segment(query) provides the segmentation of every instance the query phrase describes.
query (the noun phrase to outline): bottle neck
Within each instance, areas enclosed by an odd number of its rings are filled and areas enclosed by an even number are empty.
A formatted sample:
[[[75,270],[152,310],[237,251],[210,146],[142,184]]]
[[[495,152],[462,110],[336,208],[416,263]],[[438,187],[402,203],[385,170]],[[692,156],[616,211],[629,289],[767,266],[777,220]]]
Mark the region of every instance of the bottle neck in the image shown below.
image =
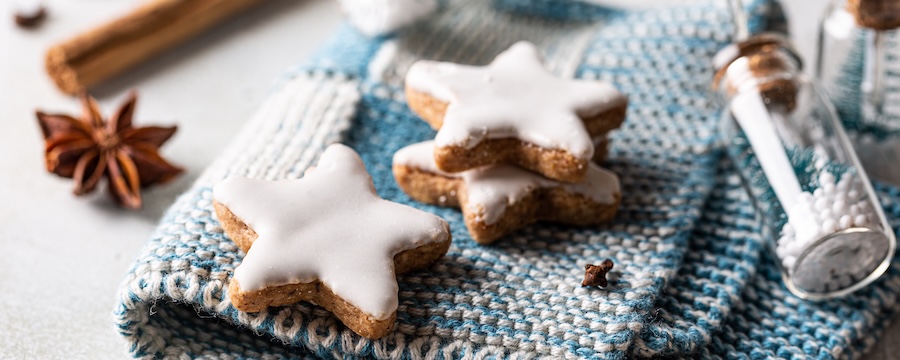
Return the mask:
[[[870,28],[876,30],[891,30],[900,28],[900,1],[892,0],[845,0],[835,2],[835,6],[841,6],[847,10],[855,19],[857,24],[862,27]]]
[[[727,102],[736,95],[750,91],[761,93],[766,96],[768,101],[783,104],[787,110],[794,109],[802,65],[799,57],[787,41],[782,36],[774,34],[760,34],[752,37],[740,43],[731,45],[719,52],[714,60],[717,72],[714,82],[714,87],[722,98]]]

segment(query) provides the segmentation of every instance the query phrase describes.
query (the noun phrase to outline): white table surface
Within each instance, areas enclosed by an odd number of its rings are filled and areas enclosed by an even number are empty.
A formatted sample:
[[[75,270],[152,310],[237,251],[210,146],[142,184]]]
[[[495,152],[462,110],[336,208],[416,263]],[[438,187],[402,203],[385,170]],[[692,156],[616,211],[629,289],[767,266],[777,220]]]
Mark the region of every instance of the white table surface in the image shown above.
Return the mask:
[[[71,195],[72,181],[47,174],[43,166],[41,134],[34,118],[35,108],[52,112],[79,113],[80,107],[76,100],[57,91],[43,71],[43,54],[48,46],[96,23],[126,11],[137,2],[122,0],[48,0],[49,16],[41,29],[24,32],[13,25],[10,1],[0,1],[0,170],[0,245],[4,250],[0,265],[0,359],[127,358],[125,342],[115,332],[111,313],[120,280],[149,236],[163,212],[215,157],[267,95],[270,84],[285,68],[308,56],[336,29],[340,16],[336,3],[323,0],[275,0],[108,83],[94,91],[106,113],[110,113],[129,89],[140,89],[135,124],[179,124],[178,134],[162,149],[165,156],[188,170],[180,179],[171,184],[144,192],[145,208],[139,212],[122,211],[110,203],[102,186],[95,195],[78,198]],[[813,51],[815,15],[795,19],[794,32],[805,41],[797,42],[804,54]],[[787,3],[789,13],[819,14],[822,1],[806,0]],[[870,359],[893,359],[899,355],[895,341],[881,341]],[[900,340],[900,327],[896,323],[886,338]]]

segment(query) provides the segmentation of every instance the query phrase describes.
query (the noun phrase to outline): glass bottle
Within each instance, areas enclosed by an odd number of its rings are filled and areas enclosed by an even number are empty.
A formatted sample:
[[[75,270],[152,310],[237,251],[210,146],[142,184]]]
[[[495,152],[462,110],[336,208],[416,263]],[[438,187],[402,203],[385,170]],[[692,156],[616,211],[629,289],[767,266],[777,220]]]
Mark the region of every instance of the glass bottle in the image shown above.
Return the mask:
[[[835,106],[841,120],[857,149],[863,164],[874,178],[900,185],[900,166],[885,166],[885,162],[900,162],[900,29],[900,1],[870,0],[832,0],[820,25],[816,75],[820,83]]]
[[[763,225],[763,235],[776,256],[787,288],[796,296],[806,299],[824,299],[848,294],[873,282],[887,270],[896,247],[896,240],[872,187],[831,104],[814,83],[801,74],[801,61],[787,41],[779,35],[763,34],[750,37],[721,51],[714,60],[717,71],[714,86],[725,106],[720,128],[726,150],[738,169]]]

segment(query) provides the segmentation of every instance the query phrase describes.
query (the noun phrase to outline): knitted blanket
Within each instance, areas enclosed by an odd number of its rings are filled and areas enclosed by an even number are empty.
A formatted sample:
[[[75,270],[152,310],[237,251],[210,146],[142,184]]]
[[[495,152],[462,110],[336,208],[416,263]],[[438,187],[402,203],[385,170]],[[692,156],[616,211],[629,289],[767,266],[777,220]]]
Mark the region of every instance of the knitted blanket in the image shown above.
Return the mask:
[[[778,357],[855,358],[872,345],[897,306],[900,278],[896,265],[882,280],[851,297],[820,303],[806,302],[788,295],[773,261],[766,255],[753,210],[731,164],[717,147],[716,123],[720,112],[708,93],[712,56],[730,41],[730,18],[723,5],[693,1],[642,10],[617,10],[575,1],[528,0],[448,0],[433,18],[392,36],[368,39],[347,25],[311,60],[288,72],[236,140],[173,205],[123,281],[115,315],[117,327],[135,356],[235,358],[610,358],[664,356],[702,358],[757,358]],[[518,39],[534,42],[543,52],[549,69],[561,76],[609,81],[631,98],[626,122],[611,138],[608,168],[620,175],[623,195],[620,212],[611,224],[590,228],[543,224],[527,227],[489,246],[478,245],[468,236],[459,211],[416,203],[399,190],[391,174],[392,153],[406,145],[434,137],[434,131],[409,111],[402,92],[403,74],[414,61],[422,58],[483,65]],[[454,242],[447,255],[430,268],[400,276],[397,327],[383,339],[369,340],[354,334],[322,308],[305,303],[248,314],[233,309],[227,294],[228,279],[244,255],[224,233],[211,208],[211,185],[230,175],[269,179],[299,178],[329,143],[344,143],[359,151],[381,197],[440,215],[450,223]],[[612,258],[616,264],[608,289],[581,288],[584,265]],[[881,197],[888,216],[900,220],[900,192],[881,186]],[[757,0],[750,5],[753,29],[764,28],[772,3]]]

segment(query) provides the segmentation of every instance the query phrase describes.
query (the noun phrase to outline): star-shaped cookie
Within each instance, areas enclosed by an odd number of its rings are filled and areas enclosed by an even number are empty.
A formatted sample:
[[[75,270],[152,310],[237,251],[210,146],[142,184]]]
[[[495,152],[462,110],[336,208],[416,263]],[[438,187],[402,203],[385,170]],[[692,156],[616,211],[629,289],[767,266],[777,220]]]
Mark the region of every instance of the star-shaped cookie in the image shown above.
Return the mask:
[[[406,77],[405,91],[410,108],[438,131],[435,141],[435,160],[438,167],[445,172],[458,172],[490,164],[511,163],[560,181],[577,182],[583,179],[593,154],[592,138],[600,137],[621,125],[627,106],[627,98],[610,85],[597,81],[563,79],[550,74],[543,66],[538,50],[529,42],[519,42],[497,56],[488,66],[474,66],[423,60],[412,65]]]
[[[456,173],[447,173],[438,169],[434,161],[433,151],[435,147],[432,140],[407,146],[395,153],[393,160],[394,177],[402,190],[415,200],[427,203],[461,208],[468,229],[473,239],[482,244],[488,244],[511,232],[540,220],[580,225],[601,224],[615,217],[621,199],[619,179],[616,175],[592,163],[588,167],[584,180],[579,183],[562,183],[507,164],[492,165]]]
[[[369,338],[382,337],[393,327],[398,305],[398,287],[396,274],[427,266],[447,252],[451,241],[448,224],[440,217],[403,205],[383,200],[376,194],[373,183],[358,154],[347,146],[336,144],[328,147],[322,154],[317,166],[300,179],[271,181],[232,177],[216,185],[213,190],[216,214],[227,234],[247,254],[235,271],[228,288],[231,303],[240,311],[255,312],[270,306],[282,306],[301,301],[308,301],[320,305],[333,313],[354,332]]]

